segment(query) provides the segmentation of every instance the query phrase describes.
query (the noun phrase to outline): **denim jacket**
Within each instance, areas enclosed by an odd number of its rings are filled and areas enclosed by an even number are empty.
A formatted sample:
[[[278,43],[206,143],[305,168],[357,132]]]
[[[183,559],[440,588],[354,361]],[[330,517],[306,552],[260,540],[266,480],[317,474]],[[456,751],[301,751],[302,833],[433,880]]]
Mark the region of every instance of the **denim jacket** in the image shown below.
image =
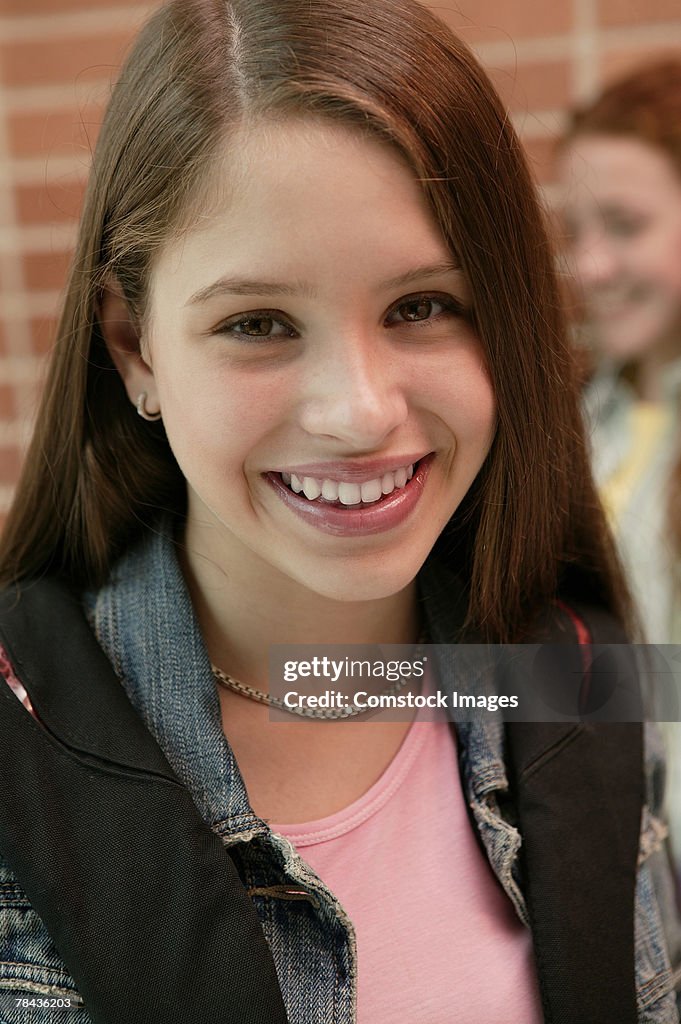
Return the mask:
[[[219,704],[209,663],[168,531],[152,535],[120,562],[106,587],[83,598],[89,621],[134,706],[192,796],[204,820],[232,852],[273,955],[289,1021],[298,1024],[324,1020],[336,1024],[352,1024],[355,1020],[356,946],[353,925],[335,897],[282,836],[275,835],[252,811],[238,766],[223,733]],[[669,1024],[678,1020],[669,950],[676,965],[681,957],[681,940],[671,915],[672,899],[662,846],[663,828],[658,819],[662,766],[656,735],[648,732],[646,758],[648,792],[641,833],[635,916],[636,978],[640,1023]],[[80,999],[51,938],[6,863],[0,858],[0,1024],[89,1024],[90,1018],[84,1007],[66,1014],[54,1006],[28,1011],[13,1007],[7,996]],[[490,865],[521,920],[528,925],[519,854],[522,840],[508,807],[509,786],[502,727],[493,719],[478,719],[459,727],[458,737],[463,788]],[[420,581],[432,638],[438,640],[439,618],[446,619],[448,595],[426,572]]]

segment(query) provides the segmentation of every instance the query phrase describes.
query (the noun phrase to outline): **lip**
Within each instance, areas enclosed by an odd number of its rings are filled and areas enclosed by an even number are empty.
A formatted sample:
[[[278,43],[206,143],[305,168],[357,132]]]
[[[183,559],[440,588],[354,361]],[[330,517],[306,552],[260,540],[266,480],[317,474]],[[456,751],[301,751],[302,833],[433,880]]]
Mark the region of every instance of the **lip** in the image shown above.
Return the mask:
[[[610,317],[625,316],[629,315],[648,300],[649,292],[641,287],[636,288],[632,286],[629,290],[615,294],[593,294],[587,304],[587,310],[594,319],[605,320]]]
[[[300,478],[307,476],[322,480],[331,479],[338,482],[357,483],[366,482],[404,467],[405,468],[425,458],[428,453],[422,451],[416,454],[410,453],[387,458],[368,460],[352,460],[321,462],[282,467],[272,472],[294,474]]]
[[[295,493],[283,483],[279,473],[270,472],[263,475],[276,494],[290,510],[303,520],[326,534],[342,537],[363,536],[380,533],[396,528],[410,516],[420,499],[435,455],[431,453],[422,458],[412,477],[403,488],[399,488],[375,502],[362,507],[350,506],[345,507],[319,501],[311,501]],[[396,465],[392,460],[389,464],[383,460],[374,464],[373,473],[379,474],[379,466]],[[364,463],[361,471],[365,474],[369,463]],[[305,466],[306,475],[315,475]],[[341,478],[352,483],[354,478]],[[400,463],[397,468],[410,463]]]

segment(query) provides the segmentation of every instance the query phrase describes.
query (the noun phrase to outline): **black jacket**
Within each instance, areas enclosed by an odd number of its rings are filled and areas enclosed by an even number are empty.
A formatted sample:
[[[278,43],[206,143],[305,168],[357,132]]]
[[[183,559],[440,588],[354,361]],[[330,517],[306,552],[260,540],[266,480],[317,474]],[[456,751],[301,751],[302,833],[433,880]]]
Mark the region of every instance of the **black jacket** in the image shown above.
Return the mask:
[[[78,600],[61,584],[46,580],[0,596],[0,639],[41,720],[33,719],[7,686],[0,686],[0,848],[49,931],[96,1024],[280,1024],[286,1017],[273,963],[258,920],[228,851],[207,825],[124,692],[86,622]],[[637,1021],[634,970],[634,894],[643,790],[641,724],[513,723],[507,726],[508,757],[524,851],[525,891],[530,914],[545,1021],[555,1024],[633,1024]],[[594,640],[622,640],[608,621],[583,613]],[[184,968],[191,961],[191,991]],[[560,623],[561,640],[570,624]]]

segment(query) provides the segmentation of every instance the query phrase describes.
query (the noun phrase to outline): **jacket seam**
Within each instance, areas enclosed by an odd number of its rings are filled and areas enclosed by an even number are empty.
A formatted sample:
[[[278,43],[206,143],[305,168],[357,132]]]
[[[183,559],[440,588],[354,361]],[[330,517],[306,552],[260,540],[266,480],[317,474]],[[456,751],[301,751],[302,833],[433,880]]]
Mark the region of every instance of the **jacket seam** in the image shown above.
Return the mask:
[[[583,734],[585,726],[581,723],[576,723],[570,731],[541,752],[527,764],[520,774],[519,781],[524,781],[528,779],[553,759],[556,755],[560,753]]]

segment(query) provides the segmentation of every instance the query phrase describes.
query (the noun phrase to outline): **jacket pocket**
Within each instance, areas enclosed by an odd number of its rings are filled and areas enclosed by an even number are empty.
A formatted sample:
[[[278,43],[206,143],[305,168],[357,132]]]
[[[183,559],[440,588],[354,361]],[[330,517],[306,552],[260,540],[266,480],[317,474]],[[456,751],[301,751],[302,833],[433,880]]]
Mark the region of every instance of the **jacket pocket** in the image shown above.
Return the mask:
[[[92,1024],[81,998],[43,923],[32,907],[14,875],[0,857],[0,1024]]]
[[[665,826],[645,808],[642,826],[635,909],[635,942],[636,978],[640,1024],[677,1024],[678,1020],[672,963],[681,936],[668,930],[679,928],[673,921],[667,921],[661,909],[668,905],[670,879],[663,845]]]

